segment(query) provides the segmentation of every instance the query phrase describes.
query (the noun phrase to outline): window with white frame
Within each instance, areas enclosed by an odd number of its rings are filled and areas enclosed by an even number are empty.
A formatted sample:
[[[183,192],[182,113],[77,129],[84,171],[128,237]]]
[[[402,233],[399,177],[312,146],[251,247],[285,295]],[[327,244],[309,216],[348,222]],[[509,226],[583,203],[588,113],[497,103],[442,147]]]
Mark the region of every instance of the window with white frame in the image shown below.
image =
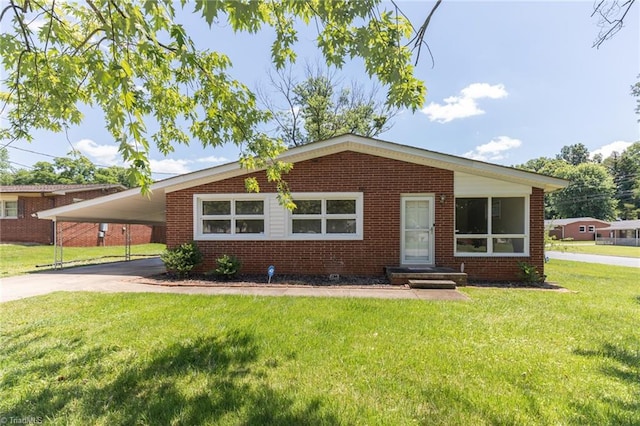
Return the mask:
[[[316,193],[291,193],[296,208],[291,211],[280,205],[276,193],[247,194],[195,194],[193,207],[194,233],[194,240],[363,240],[363,194],[358,192]]]
[[[588,228],[588,232],[591,233],[595,233],[595,226],[593,225],[589,225]]]
[[[354,236],[361,233],[358,217],[362,215],[359,201],[359,197],[333,198],[336,196],[321,197],[316,195],[311,198],[294,198],[295,209],[290,214],[290,231],[293,236],[318,235],[330,237],[339,235],[346,236]]]
[[[582,225],[580,226],[579,227],[579,232],[581,233],[585,233],[586,231],[586,226]]]
[[[219,197],[215,195],[204,195],[196,198],[196,224],[197,230],[196,235],[203,237],[211,237],[213,238],[233,235],[251,237],[264,236],[265,230],[265,204],[264,199]]]
[[[18,218],[18,200],[0,200],[0,218]]]
[[[456,199],[455,220],[455,253],[459,256],[523,256],[528,255],[528,239],[529,201],[528,197],[460,197]]]

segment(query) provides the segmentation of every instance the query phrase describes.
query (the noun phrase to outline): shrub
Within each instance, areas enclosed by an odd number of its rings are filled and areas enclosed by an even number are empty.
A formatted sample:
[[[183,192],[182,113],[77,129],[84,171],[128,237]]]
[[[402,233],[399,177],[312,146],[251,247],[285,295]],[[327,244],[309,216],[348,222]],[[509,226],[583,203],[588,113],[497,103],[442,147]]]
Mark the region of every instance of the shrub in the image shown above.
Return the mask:
[[[525,262],[518,262],[518,266],[520,270],[520,278],[522,282],[527,283],[543,283],[547,277],[545,275],[541,275],[535,266],[529,264]]]
[[[222,276],[226,279],[230,279],[235,277],[238,273],[241,267],[241,261],[235,256],[226,254],[216,259],[217,268],[214,271],[216,275]]]
[[[181,277],[188,276],[193,269],[202,262],[203,258],[202,254],[197,245],[193,242],[189,243],[185,243],[175,248],[165,250],[160,256],[168,272],[175,273]]]

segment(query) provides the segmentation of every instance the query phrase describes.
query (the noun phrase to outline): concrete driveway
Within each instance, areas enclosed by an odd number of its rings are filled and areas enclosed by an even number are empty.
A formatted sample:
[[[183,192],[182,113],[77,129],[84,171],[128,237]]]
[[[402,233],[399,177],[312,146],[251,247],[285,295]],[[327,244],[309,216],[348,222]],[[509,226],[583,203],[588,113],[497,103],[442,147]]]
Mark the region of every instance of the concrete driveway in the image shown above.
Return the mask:
[[[208,287],[173,287],[141,284],[134,281],[166,271],[164,265],[158,257],[146,259],[79,267],[60,270],[54,270],[0,279],[0,302],[4,302],[51,293],[57,291],[135,292],[146,292],[188,294],[274,296],[340,297],[405,299],[442,300],[470,300],[467,296],[455,290],[425,290],[391,287],[387,288],[371,287],[362,287],[356,288],[296,286],[288,287],[257,287],[253,286],[241,287],[214,286]]]
[[[548,251],[544,253],[551,259],[568,260],[573,261],[604,264],[620,266],[624,266],[640,268],[640,259],[636,258],[623,257],[586,254],[562,252],[558,251]]]

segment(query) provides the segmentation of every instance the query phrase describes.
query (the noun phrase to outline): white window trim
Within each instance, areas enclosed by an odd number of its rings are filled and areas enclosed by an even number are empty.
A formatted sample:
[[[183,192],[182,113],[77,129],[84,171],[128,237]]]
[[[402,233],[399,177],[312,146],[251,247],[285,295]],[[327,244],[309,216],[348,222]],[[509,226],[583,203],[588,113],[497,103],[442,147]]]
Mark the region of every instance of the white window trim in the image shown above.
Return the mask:
[[[353,192],[349,193],[341,192],[307,192],[303,193],[292,193],[292,200],[321,200],[323,208],[322,213],[318,215],[294,215],[292,211],[288,213],[287,228],[287,239],[292,240],[363,240],[364,236],[363,227],[363,218],[364,214],[363,201],[363,193],[359,192]],[[355,219],[356,223],[356,232],[351,234],[346,234],[326,233],[326,219]],[[335,215],[330,215],[326,214],[326,200],[355,200],[356,204],[356,209],[355,214]],[[318,234],[300,233],[293,233],[292,229],[293,219],[304,219],[306,218],[322,220],[322,233]]]
[[[3,199],[0,200],[0,219],[18,219],[18,213],[19,208],[17,196],[15,199],[11,198]],[[16,215],[14,216],[5,216],[6,204],[8,202],[15,202],[16,204]]]
[[[304,192],[304,193],[291,193],[293,199],[311,199],[332,200],[349,199],[356,200],[356,234],[295,234],[291,232],[293,214],[278,204],[277,194],[271,193],[249,194],[245,193],[193,194],[193,241],[280,241],[284,240],[299,241],[332,240],[345,241],[364,240],[364,197],[362,192]],[[203,218],[201,214],[202,201],[255,201],[264,200],[264,215],[259,216],[264,219],[264,234],[203,234]],[[332,215],[328,218],[353,218],[354,215]],[[244,216],[232,216],[231,220],[250,217]]]
[[[587,229],[585,225],[580,225],[579,228],[579,232],[582,233],[586,233],[586,229]]]
[[[596,229],[594,225],[588,225],[588,232],[591,233],[595,233]]]
[[[454,257],[529,257],[530,233],[529,225],[530,219],[530,197],[528,194],[490,195],[460,195],[456,194],[454,201],[454,206],[457,199],[462,198],[488,198],[488,204],[487,218],[488,224],[488,234],[458,234],[454,232],[453,245],[454,253]],[[492,198],[524,198],[524,223],[524,234],[492,234],[491,223]],[[493,238],[523,238],[524,249],[523,253],[493,253]],[[479,253],[457,252],[457,238],[469,238],[486,239],[487,243],[487,252]],[[454,216],[454,228],[456,222]]]
[[[193,210],[194,240],[203,241],[238,240],[264,240],[268,238],[268,226],[269,216],[268,201],[264,194],[239,194],[194,194],[193,199]],[[203,220],[206,220],[201,213],[202,201],[229,201],[231,204],[231,214],[218,216],[220,220],[231,220],[231,233],[227,234],[212,234],[203,232]],[[264,232],[259,234],[253,234],[235,233],[234,222],[237,219],[264,219]],[[238,215],[234,214],[236,201],[263,201],[264,205],[263,215]]]

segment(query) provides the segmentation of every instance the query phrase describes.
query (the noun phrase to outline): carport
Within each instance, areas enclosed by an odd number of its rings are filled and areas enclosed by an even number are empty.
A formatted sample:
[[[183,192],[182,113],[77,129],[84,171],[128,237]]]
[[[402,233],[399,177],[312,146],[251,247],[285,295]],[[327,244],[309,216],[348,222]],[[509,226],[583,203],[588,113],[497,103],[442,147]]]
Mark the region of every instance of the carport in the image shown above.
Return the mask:
[[[143,195],[138,187],[129,190],[60,207],[42,211],[36,213],[39,219],[50,220],[54,222],[54,259],[53,264],[55,269],[62,268],[63,260],[62,227],[58,230],[57,224],[63,222],[98,223],[104,224],[115,223],[125,224],[125,260],[131,260],[131,242],[129,226],[133,224],[152,225],[165,225],[166,221],[165,208],[165,187],[161,182],[151,186],[151,192],[147,195]]]
[[[142,194],[140,188],[134,188],[121,192],[52,209],[41,211],[36,214],[39,219],[46,219],[57,222],[121,223],[125,224],[166,225],[166,193],[211,182],[213,169],[218,180],[245,175],[248,171],[241,167],[239,162],[231,163],[180,175],[153,183],[149,188],[149,194]],[[61,267],[63,257],[62,246],[57,243],[58,239],[56,234],[54,254],[54,266]],[[130,259],[130,245],[127,245],[125,258]],[[282,159],[295,161],[295,158],[286,157]]]

